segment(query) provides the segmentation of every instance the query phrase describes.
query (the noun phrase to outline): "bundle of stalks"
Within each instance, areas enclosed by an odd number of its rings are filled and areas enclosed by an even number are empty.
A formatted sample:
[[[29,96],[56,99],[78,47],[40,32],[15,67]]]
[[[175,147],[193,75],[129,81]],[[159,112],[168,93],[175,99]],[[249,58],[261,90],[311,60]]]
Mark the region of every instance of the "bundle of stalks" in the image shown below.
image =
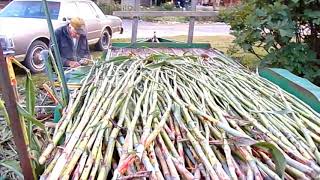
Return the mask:
[[[49,164],[41,177],[43,179],[190,179],[301,179],[319,178],[320,174],[320,115],[308,106],[293,96],[281,90],[275,85],[245,69],[236,63],[219,54],[215,57],[180,56],[164,54],[155,54],[144,58],[137,56],[121,57],[92,68],[83,85],[69,105],[54,134],[52,141],[45,150],[39,160],[41,164]]]

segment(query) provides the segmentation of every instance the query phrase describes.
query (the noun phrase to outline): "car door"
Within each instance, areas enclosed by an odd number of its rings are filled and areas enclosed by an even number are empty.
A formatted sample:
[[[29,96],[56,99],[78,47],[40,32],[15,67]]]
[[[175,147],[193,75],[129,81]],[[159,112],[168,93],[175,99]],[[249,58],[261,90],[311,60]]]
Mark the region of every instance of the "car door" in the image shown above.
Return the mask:
[[[86,24],[86,26],[88,34],[88,38],[89,44],[91,44],[97,42],[100,37],[101,26],[100,23],[99,17],[98,15],[88,2],[78,2],[79,12],[81,12],[80,15],[81,18],[83,18]]]

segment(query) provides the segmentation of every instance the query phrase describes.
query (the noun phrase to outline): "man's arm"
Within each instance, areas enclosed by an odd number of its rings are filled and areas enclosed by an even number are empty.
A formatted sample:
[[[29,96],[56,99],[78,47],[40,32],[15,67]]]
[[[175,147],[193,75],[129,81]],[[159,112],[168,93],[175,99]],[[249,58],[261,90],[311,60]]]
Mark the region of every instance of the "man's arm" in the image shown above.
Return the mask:
[[[86,36],[85,40],[86,44],[86,57],[89,58],[90,58],[90,53],[88,41]]]
[[[81,38],[81,41],[79,42],[80,44],[78,45],[82,46],[83,50],[84,48],[83,55],[82,53],[83,58],[87,58],[90,59],[90,53],[88,41],[87,36],[83,35]]]

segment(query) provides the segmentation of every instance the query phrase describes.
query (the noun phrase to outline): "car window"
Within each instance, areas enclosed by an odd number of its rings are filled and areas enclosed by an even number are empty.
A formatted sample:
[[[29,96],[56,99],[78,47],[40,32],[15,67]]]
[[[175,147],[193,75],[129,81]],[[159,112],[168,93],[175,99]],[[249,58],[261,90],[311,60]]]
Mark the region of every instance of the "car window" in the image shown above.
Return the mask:
[[[89,4],[95,9],[95,11],[100,18],[104,17],[105,16],[103,12],[101,10],[96,4],[92,2],[92,3]]]
[[[88,3],[83,2],[79,2],[78,4],[80,12],[81,12],[80,15],[83,19],[95,19],[97,16],[96,12],[93,9]]]
[[[8,5],[1,11],[0,12],[0,17],[12,17],[31,18],[40,18],[42,19],[46,18],[46,17],[43,6],[42,1],[13,1]],[[48,2],[48,6],[51,18],[52,19],[58,19],[60,8],[60,2]]]
[[[65,3],[63,6],[63,15],[61,16],[68,18],[77,17],[78,15],[78,8],[75,2],[67,2],[69,3]]]

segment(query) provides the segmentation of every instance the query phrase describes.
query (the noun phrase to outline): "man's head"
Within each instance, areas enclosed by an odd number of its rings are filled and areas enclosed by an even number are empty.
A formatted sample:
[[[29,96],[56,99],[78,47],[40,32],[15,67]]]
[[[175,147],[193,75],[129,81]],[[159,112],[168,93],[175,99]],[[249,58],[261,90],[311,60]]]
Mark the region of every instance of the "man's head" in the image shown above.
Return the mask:
[[[81,35],[85,35],[86,34],[85,27],[85,23],[83,19],[78,17],[75,17],[71,19],[69,25],[70,35],[73,37],[77,37]]]

